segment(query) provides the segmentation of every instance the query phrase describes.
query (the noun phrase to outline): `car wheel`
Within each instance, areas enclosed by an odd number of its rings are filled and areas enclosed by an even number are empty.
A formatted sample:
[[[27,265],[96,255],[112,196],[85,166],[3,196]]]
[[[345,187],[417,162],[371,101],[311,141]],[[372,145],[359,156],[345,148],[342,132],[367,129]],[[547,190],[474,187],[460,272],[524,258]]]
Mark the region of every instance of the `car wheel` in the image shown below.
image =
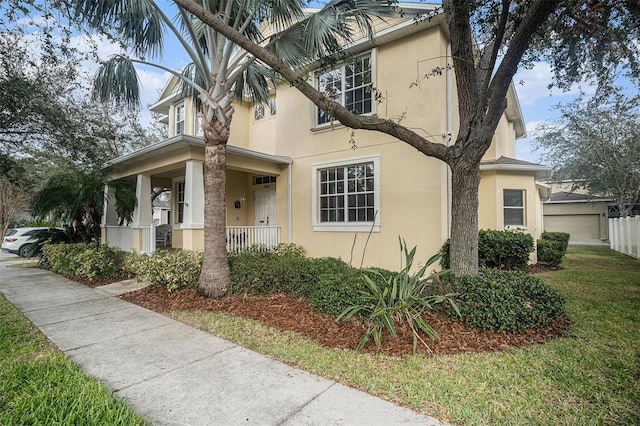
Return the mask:
[[[26,244],[22,246],[21,246],[19,250],[19,256],[25,258],[29,257],[33,254],[34,248],[35,248],[33,244]]]

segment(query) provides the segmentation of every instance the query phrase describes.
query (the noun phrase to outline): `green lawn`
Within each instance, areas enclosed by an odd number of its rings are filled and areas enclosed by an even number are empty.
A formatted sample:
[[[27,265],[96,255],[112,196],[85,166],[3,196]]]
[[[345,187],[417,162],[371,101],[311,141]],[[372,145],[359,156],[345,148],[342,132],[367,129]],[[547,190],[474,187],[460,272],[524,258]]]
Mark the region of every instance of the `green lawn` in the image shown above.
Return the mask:
[[[441,356],[432,357],[417,355],[398,358],[324,348],[293,333],[274,330],[252,321],[206,312],[181,311],[169,313],[174,317],[217,335],[306,370],[341,382],[433,416],[458,424],[475,425],[503,425],[528,424],[559,425],[640,424],[640,262],[602,247],[571,247],[561,270],[540,274],[541,278],[555,287],[568,298],[569,315],[575,324],[570,337],[555,340],[543,345],[496,354]]]
[[[146,423],[126,405],[112,396],[97,380],[85,376],[79,367],[68,359],[30,322],[0,294],[0,425],[142,425]]]

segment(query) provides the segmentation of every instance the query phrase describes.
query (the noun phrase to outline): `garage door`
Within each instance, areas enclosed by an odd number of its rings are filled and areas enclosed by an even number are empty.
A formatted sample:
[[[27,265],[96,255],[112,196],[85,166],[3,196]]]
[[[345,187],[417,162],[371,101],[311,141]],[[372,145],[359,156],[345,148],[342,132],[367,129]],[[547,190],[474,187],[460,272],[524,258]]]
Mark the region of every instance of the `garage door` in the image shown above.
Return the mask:
[[[544,216],[544,225],[545,231],[552,232],[564,232],[569,233],[572,240],[585,239],[600,239],[600,215],[563,215],[557,216]]]

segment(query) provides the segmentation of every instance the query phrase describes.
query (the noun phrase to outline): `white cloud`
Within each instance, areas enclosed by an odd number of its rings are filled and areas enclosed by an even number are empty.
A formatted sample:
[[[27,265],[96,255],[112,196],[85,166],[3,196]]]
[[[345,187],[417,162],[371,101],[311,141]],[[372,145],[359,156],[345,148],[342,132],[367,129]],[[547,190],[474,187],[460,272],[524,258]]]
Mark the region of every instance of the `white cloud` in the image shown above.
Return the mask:
[[[553,78],[551,67],[547,62],[538,62],[530,69],[523,69],[516,73],[513,80],[516,86],[520,102],[524,105],[532,105],[542,98],[555,97],[574,96],[580,93],[581,90],[587,93],[594,93],[594,87],[586,81],[581,84],[574,84],[567,92],[557,89],[550,90],[548,87],[551,83]]]

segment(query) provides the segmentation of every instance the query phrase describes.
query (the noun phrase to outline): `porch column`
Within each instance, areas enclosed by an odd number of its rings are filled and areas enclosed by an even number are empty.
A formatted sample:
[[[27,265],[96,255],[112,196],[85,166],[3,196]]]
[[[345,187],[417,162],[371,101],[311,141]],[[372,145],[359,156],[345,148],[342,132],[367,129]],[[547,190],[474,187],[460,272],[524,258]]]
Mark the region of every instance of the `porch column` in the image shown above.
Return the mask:
[[[103,212],[101,222],[101,244],[109,244],[108,235],[108,226],[117,226],[118,224],[117,218],[118,219],[115,207],[116,202],[115,199],[115,189],[105,185],[104,190]]]
[[[151,179],[149,175],[137,174],[136,197],[137,201],[133,216],[133,249],[139,253],[149,252],[150,228],[152,217],[151,192]]]
[[[183,232],[183,248],[194,250],[202,250],[204,246],[204,185],[203,162],[196,160],[186,161],[185,180],[185,198],[183,220],[181,228]]]

